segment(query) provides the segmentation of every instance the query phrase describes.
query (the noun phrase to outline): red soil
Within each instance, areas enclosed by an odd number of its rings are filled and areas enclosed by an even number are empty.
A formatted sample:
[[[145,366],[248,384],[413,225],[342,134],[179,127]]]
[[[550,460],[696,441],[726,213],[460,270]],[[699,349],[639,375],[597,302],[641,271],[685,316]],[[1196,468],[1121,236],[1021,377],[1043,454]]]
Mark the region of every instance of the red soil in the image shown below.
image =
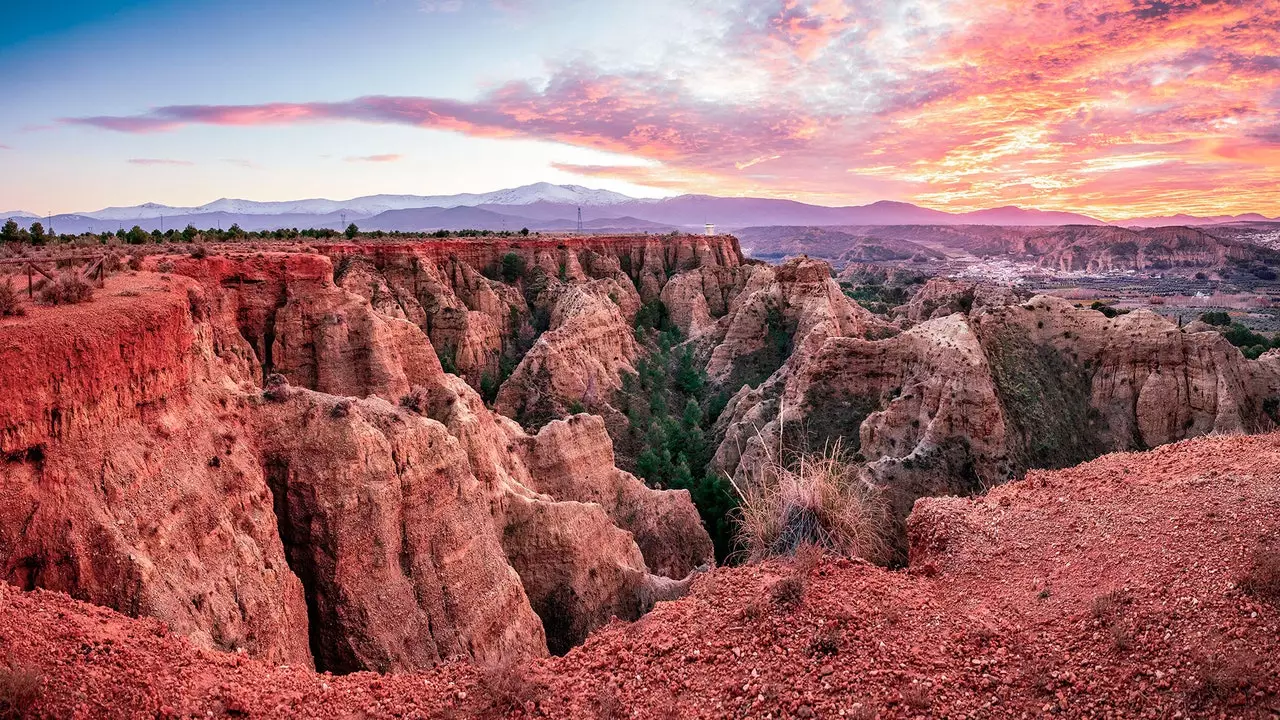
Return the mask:
[[[134,620],[54,594],[0,587],[0,657],[44,676],[36,716],[111,717],[204,714],[262,717],[398,717],[497,716],[505,714],[562,717],[1020,717],[1050,713],[1066,717],[1275,717],[1280,707],[1280,599],[1247,594],[1238,587],[1280,528],[1280,435],[1195,439],[1142,454],[1116,454],[1068,471],[1038,474],[974,500],[922,500],[911,520],[913,570],[900,573],[846,560],[824,559],[807,576],[803,598],[793,607],[772,599],[779,580],[804,574],[784,562],[716,571],[700,578],[691,597],[660,605],[635,624],[612,623],[569,654],[503,673],[454,664],[427,673],[381,677],[367,673],[334,677],[196,649],[152,620]]]

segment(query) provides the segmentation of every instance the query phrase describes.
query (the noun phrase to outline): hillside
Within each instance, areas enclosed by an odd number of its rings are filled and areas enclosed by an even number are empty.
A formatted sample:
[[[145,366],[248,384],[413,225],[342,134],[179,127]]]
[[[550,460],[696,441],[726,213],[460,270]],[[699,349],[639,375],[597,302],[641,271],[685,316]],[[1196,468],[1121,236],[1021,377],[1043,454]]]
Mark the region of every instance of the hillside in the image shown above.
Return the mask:
[[[858,257],[866,247],[888,248],[895,257],[923,252],[931,257],[986,258],[1026,261],[1062,271],[1164,270],[1184,268],[1219,269],[1234,263],[1258,263],[1280,267],[1280,252],[1236,238],[1235,232],[1183,227],[1124,228],[1109,226],[1066,225],[1045,227],[966,225],[898,225],[894,226],[872,226],[749,228],[741,233],[742,242],[755,256],[773,258],[804,254],[831,260]]]
[[[454,663],[424,674],[328,676],[194,647],[152,620],[134,620],[48,592],[25,593],[0,585],[0,634],[13,666],[38,675],[42,682],[31,711],[42,716],[147,714],[169,717],[208,713],[233,715],[461,717],[895,717],[945,716],[1018,717],[1048,713],[1063,717],[1134,716],[1267,718],[1280,711],[1280,598],[1276,506],[1280,501],[1280,436],[1191,440],[1145,454],[1109,456],[1075,469],[1034,475],[974,500],[947,499],[922,502],[911,519],[912,563],[908,571],[889,571],[849,560],[824,559],[809,571],[779,563],[715,571],[698,579],[690,597],[663,603],[638,623],[612,623],[567,656],[491,671]],[[800,593],[780,594],[780,582],[799,576]]]

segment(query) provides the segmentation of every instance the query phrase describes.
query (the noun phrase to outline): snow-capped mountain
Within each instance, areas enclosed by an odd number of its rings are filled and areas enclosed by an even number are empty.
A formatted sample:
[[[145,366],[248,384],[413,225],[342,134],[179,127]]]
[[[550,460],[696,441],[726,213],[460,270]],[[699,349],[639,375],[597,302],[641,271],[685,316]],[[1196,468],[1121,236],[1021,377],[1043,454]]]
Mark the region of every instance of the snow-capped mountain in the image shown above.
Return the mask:
[[[267,202],[224,198],[196,207],[177,207],[151,203],[128,207],[111,207],[81,215],[101,220],[128,221],[153,218],[222,213],[233,215],[323,215],[344,212],[353,220],[395,210],[435,207],[439,208],[468,207],[483,205],[527,205],[542,202],[600,207],[631,202],[635,199],[619,193],[573,185],[557,185],[544,182],[490,192],[432,196],[382,194],[344,200],[314,199]]]
[[[478,195],[476,202],[458,202],[457,206],[466,205],[470,206],[491,204],[496,205],[527,205],[539,202],[585,205],[594,207],[614,205],[634,201],[631,197],[611,191],[588,188],[576,185],[556,185],[548,183],[536,183],[530,185]],[[439,205],[444,208],[449,205]]]

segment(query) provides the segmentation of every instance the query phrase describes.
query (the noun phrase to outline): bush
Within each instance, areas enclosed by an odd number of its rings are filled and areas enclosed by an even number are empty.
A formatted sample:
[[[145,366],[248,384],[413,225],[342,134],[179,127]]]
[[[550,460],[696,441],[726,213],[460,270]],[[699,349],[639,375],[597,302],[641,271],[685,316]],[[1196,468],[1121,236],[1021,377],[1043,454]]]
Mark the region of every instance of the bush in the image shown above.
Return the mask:
[[[15,288],[11,278],[7,278],[3,284],[0,284],[0,316],[20,316],[25,314],[25,308],[21,300],[20,291]]]
[[[1226,312],[1220,311],[1211,311],[1202,314],[1199,319],[1207,324],[1215,326],[1226,326],[1231,324],[1230,316]]]
[[[781,579],[771,585],[770,594],[775,603],[784,607],[791,607],[797,605],[802,601],[807,588],[807,578],[793,573]]]
[[[481,689],[491,702],[493,710],[502,713],[523,710],[528,703],[537,704],[546,691],[546,686],[534,678],[522,667],[513,663],[504,663],[485,668],[481,674],[480,681]]]
[[[513,283],[525,274],[525,262],[523,258],[515,253],[508,253],[502,257],[502,266],[501,275],[503,280],[508,283]]]
[[[267,378],[263,393],[264,398],[273,402],[283,402],[288,398],[289,392],[289,387],[287,379],[281,374],[277,373],[273,373]]]
[[[428,392],[423,388],[419,386],[414,386],[409,393],[401,397],[398,404],[403,408],[419,414],[426,414],[430,406],[430,400]]]
[[[754,475],[733,487],[738,491],[740,504],[734,512],[737,525],[737,540],[751,560],[795,554],[802,546],[811,545],[842,555],[880,561],[889,555],[887,507],[879,490],[862,479],[855,464],[845,457],[841,444],[838,440],[819,453],[799,454],[790,464],[770,457]]]
[[[39,698],[41,689],[42,679],[34,670],[17,667],[10,663],[5,667],[0,669],[0,718],[23,718],[29,715],[32,707]]]
[[[77,304],[87,302],[92,299],[93,289],[89,282],[78,273],[73,270],[68,272],[61,273],[52,281],[46,280],[39,290],[39,297],[42,302],[53,305],[66,304]]]
[[[1255,547],[1251,565],[1239,584],[1243,591],[1261,600],[1280,604],[1280,536],[1263,536]]]
[[[1248,329],[1245,325],[1238,323],[1231,323],[1226,329],[1221,331],[1224,337],[1233,345],[1237,347],[1250,347],[1260,345],[1265,346],[1269,344],[1269,340],[1265,337]]]
[[[195,245],[189,254],[192,259],[205,259],[208,255],[208,250],[206,246],[202,245]]]
[[[349,416],[354,403],[351,398],[344,398],[336,403],[330,410],[330,416],[335,419],[341,419]]]

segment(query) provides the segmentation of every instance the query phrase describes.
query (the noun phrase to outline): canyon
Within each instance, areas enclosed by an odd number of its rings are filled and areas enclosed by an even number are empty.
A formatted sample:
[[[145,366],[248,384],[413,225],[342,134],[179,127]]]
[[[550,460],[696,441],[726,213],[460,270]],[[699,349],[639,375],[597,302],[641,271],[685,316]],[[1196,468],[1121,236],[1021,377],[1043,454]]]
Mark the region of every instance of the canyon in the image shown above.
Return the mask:
[[[434,707],[482,713],[483,677],[470,668],[533,664],[554,688],[551,713],[568,714],[601,672],[639,664],[669,675],[674,657],[699,669],[671,702],[687,711],[700,692],[726,707],[836,708],[714,686],[695,652],[700,638],[762,643],[760,632],[791,648],[800,636],[745,602],[790,571],[781,563],[715,569],[729,554],[706,503],[706,483],[752,486],[773,462],[840,444],[859,476],[885,498],[891,546],[880,564],[822,559],[804,621],[819,629],[853,587],[884,591],[923,613],[963,588],[990,598],[991,607],[968,607],[948,630],[957,632],[979,614],[1002,639],[1027,600],[996,589],[1005,546],[988,546],[984,528],[1012,506],[1011,532],[1033,546],[1019,550],[1076,612],[1089,603],[1086,577],[1052,570],[1056,547],[1031,538],[1072,538],[1076,521],[1050,512],[1058,486],[1072,502],[1104,504],[1118,528],[1141,492],[1166,493],[1180,502],[1205,502],[1218,492],[1250,497],[1248,531],[1223,534],[1223,572],[1243,572],[1240,549],[1264,541],[1275,473],[1260,460],[1273,455],[1280,420],[1280,350],[1249,360],[1215,331],[1183,327],[1144,310],[1114,317],[1049,296],[936,277],[890,314],[871,313],[848,294],[826,262],[799,256],[774,266],[745,258],[734,236],[640,235],[224,244],[193,254],[159,248],[107,278],[90,303],[53,307],[31,304],[24,316],[0,318],[0,601],[6,643],[51,678],[86,672],[78,686],[100,706],[155,710],[177,693],[188,706],[174,712],[298,706],[319,672],[396,674],[426,689],[357,674],[335,686],[346,703],[405,702],[424,692]],[[122,706],[99,694],[124,671],[112,659],[88,658],[56,666],[66,652],[40,621],[14,627],[15,612],[70,617],[80,643],[115,645],[150,668],[166,654],[207,666],[205,686],[156,670],[163,692],[135,682]],[[654,425],[670,424],[706,445],[664,460],[693,476],[687,483],[653,475]],[[1142,475],[1142,482],[1113,481],[1142,456],[1112,455],[1082,469],[1049,473],[1116,452],[1149,450],[1170,476]],[[899,682],[868,690],[888,715],[911,714]],[[1246,627],[1250,647],[1268,648],[1269,609]],[[1011,683],[1014,707],[1040,706],[1034,682]],[[637,411],[643,384],[666,372],[682,390],[654,390]],[[978,705],[941,696],[937,677],[925,685],[939,706],[975,711]],[[820,666],[808,692],[853,681]],[[634,697],[641,687],[620,675],[607,682],[620,696]],[[1221,467],[1209,480],[1193,479],[1207,457]],[[51,709],[70,707],[72,696],[48,695]],[[1045,649],[1011,651],[1029,663]]]

